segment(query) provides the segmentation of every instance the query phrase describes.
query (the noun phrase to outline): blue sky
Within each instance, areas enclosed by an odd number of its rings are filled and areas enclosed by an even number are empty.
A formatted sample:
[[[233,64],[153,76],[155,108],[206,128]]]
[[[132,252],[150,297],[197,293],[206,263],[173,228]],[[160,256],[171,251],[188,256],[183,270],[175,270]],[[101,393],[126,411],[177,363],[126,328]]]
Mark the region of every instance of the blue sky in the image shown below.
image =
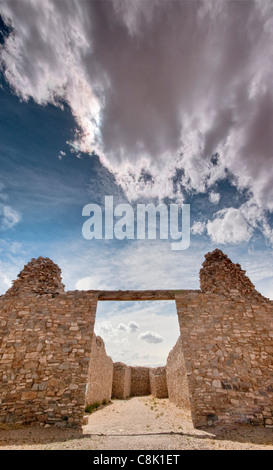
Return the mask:
[[[48,256],[61,267],[66,289],[195,289],[199,287],[199,272],[205,253],[218,247],[243,266],[259,291],[273,299],[272,213],[273,209],[273,94],[272,90],[273,26],[272,1],[233,2],[217,1],[133,2],[120,1],[98,2],[69,0],[65,2],[24,0],[1,3],[0,117],[0,294],[4,293],[25,264],[33,257]],[[157,302],[138,304],[100,303],[98,311],[96,330],[105,339],[107,349],[114,359],[135,364],[162,364],[179,335],[174,304]],[[85,240],[82,236],[82,207],[89,203],[103,204],[105,195],[113,195],[115,204],[128,202],[135,208],[137,203],[191,204],[191,243],[187,251],[171,251],[171,240]],[[130,329],[130,321],[138,325]]]

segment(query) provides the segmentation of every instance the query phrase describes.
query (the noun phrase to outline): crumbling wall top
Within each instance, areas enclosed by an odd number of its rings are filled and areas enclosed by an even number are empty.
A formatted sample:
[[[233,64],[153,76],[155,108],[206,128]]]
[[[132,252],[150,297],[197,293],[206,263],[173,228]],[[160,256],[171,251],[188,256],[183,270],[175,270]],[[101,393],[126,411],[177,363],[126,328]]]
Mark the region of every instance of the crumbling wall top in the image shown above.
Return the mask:
[[[13,283],[12,287],[6,292],[5,296],[14,296],[28,294],[34,294],[38,295],[47,294],[59,294],[64,292],[64,287],[61,276],[61,269],[51,259],[40,257],[36,259],[33,258],[29,263],[25,265],[23,269],[19,274],[17,278]]]
[[[202,291],[205,292],[221,294],[236,294],[246,296],[254,296],[263,299],[263,296],[256,290],[254,285],[246,275],[244,270],[242,270],[240,264],[234,264],[220,249],[216,249],[213,251],[205,255],[205,260],[202,265],[203,266],[200,271],[200,286]]]

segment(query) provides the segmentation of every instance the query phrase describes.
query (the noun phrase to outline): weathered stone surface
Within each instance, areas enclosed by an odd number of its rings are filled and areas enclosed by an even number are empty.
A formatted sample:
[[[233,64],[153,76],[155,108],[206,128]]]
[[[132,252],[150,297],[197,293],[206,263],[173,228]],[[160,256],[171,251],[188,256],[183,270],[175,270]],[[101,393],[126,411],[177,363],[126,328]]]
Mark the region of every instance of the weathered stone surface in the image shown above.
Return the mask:
[[[61,279],[61,270],[53,261],[48,258],[39,257],[38,259],[33,259],[27,264],[19,274],[17,279],[13,283],[12,287],[6,292],[5,296],[14,296],[28,294],[55,294],[64,293],[64,286]],[[24,315],[24,311],[20,313]]]
[[[114,398],[121,399],[125,399],[129,397],[131,393],[131,368],[125,364],[121,362],[115,362],[113,365],[113,374],[112,397]]]
[[[251,296],[260,300],[264,299],[259,292],[258,293],[249,278],[245,275],[245,271],[241,269],[240,263],[234,264],[220,249],[215,249],[214,251],[205,255],[205,260],[200,271],[200,285],[202,292],[214,293],[232,296],[236,295]]]
[[[172,369],[174,378],[180,374],[183,383],[188,384],[190,408],[195,426],[220,422],[232,423],[239,421],[271,426],[273,419],[273,303],[259,294],[239,266],[233,264],[219,249],[207,255],[200,273],[202,291],[164,291],[154,296],[151,290],[143,292],[127,291],[125,297],[118,291],[117,296],[129,301],[131,295],[139,299],[157,298],[175,296],[181,335],[181,345],[174,348],[169,357],[167,365],[167,380],[170,397],[175,401],[179,391],[170,377]],[[64,426],[80,426],[84,415],[85,395],[98,296],[110,300],[107,294],[97,291],[77,292],[64,292],[59,268],[49,258],[39,258],[28,263],[6,294],[0,297],[0,423],[28,423],[33,421]],[[114,365],[113,391],[120,399],[131,395],[145,395],[151,392],[149,368],[121,366]],[[185,369],[183,364],[181,346],[184,355]]]
[[[86,406],[97,402],[101,403],[104,400],[110,401],[112,393],[113,371],[113,360],[106,354],[104,342],[101,337],[93,334],[91,349],[91,354],[88,373],[88,380],[86,398]]]
[[[142,396],[149,395],[150,393],[150,384],[149,371],[149,367],[131,367],[131,396]]]
[[[199,426],[211,423],[211,414],[220,421],[228,423],[241,422],[252,422],[256,424],[265,424],[265,419],[271,419],[273,414],[273,395],[272,391],[273,355],[266,351],[272,343],[271,335],[273,327],[273,302],[241,295],[234,298],[212,293],[193,293],[185,295],[176,295],[176,303],[180,327],[183,350],[188,378],[190,406],[194,425]],[[263,416],[265,409],[268,414]]]
[[[184,359],[183,352],[181,337],[179,337],[176,344],[169,354],[167,359],[166,370],[166,377],[168,394],[169,400],[178,406],[186,409],[190,408],[187,372]]]
[[[149,371],[150,388],[150,392],[154,397],[161,398],[166,398],[168,397],[168,393],[166,375],[166,368],[164,367],[158,367],[156,368],[150,368]]]
[[[74,292],[61,293],[60,270],[49,260],[39,259],[28,264],[10,290],[0,298],[0,396],[1,403],[0,414],[0,422],[17,423],[29,423],[35,421],[43,423],[62,423],[66,426],[80,426],[84,412],[86,382],[97,303],[97,297],[93,294]],[[54,271],[50,280],[50,268]],[[70,328],[76,326],[79,330],[75,331]],[[48,289],[52,293],[45,293]]]

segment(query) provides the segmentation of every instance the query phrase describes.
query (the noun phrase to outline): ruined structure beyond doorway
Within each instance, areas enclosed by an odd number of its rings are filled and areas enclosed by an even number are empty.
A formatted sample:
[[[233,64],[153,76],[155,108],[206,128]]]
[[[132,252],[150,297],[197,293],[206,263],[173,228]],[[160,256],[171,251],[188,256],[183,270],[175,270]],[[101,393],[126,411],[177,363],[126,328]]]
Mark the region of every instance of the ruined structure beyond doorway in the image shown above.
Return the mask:
[[[39,258],[26,265],[11,288],[0,299],[0,385],[1,389],[0,422],[14,424],[37,421],[43,423],[56,423],[61,426],[80,426],[84,412],[86,387],[90,358],[97,302],[109,300],[176,300],[181,336],[181,343],[174,353],[176,368],[181,364],[186,370],[192,419],[195,427],[218,421],[227,422],[252,422],[269,425],[273,425],[273,302],[259,294],[238,264],[233,264],[219,249],[207,255],[200,273],[201,290],[157,291],[80,291],[64,292],[59,269],[49,258]]]

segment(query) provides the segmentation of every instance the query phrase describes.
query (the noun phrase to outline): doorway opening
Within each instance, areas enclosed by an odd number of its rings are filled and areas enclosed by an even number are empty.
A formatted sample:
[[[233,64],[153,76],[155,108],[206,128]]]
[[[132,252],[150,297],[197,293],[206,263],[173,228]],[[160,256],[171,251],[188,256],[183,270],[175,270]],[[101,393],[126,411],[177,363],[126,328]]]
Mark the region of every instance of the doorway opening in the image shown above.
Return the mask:
[[[108,403],[118,400],[127,400],[137,396],[142,400],[146,400],[146,406],[153,410],[157,411],[162,399],[169,403],[169,401],[187,411],[190,416],[187,380],[187,374],[183,354],[175,301],[144,301],[116,301],[98,302],[97,312],[91,351],[86,396],[86,409],[95,407],[100,409]],[[121,413],[125,406],[132,406],[120,403]],[[158,412],[157,417],[162,416]]]
[[[129,366],[137,366],[156,367],[165,365],[169,353],[179,337],[179,328],[177,315],[175,301],[111,301],[107,302],[98,302],[95,326],[95,334],[101,336],[105,344],[107,352],[114,362],[123,362]]]

